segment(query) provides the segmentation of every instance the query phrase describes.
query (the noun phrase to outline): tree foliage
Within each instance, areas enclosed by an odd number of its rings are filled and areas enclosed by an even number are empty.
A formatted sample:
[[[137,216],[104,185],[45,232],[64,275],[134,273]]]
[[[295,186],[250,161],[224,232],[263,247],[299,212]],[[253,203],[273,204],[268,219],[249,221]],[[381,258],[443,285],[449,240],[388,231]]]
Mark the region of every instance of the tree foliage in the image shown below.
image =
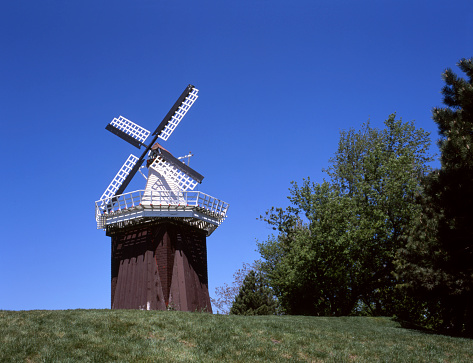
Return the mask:
[[[457,333],[473,334],[473,162],[473,58],[460,60],[458,66],[466,75],[468,79],[459,78],[450,68],[443,73],[445,84],[442,90],[444,104],[448,107],[433,109],[433,118],[438,126],[440,137],[438,144],[441,152],[441,167],[425,179],[425,192],[420,200],[422,207],[422,214],[406,235],[407,247],[401,251],[398,261],[398,272],[400,277],[405,280],[404,286],[409,293],[424,301],[424,314],[420,316],[409,314],[409,319],[439,328],[446,328]]]
[[[246,276],[241,287],[240,287],[239,292],[234,301],[230,310],[230,314],[239,315],[271,315],[276,313],[276,302],[270,289],[265,285],[262,273],[252,270]]]
[[[229,314],[232,305],[235,299],[239,292],[245,278],[250,271],[259,269],[255,262],[251,264],[247,263],[243,263],[242,268],[238,269],[233,275],[233,281],[231,285],[225,284],[216,288],[215,291],[216,298],[211,298],[211,302],[213,306],[217,313],[224,314]]]
[[[263,259],[262,268],[282,307],[288,314],[321,315],[346,315],[355,313],[376,315],[391,314],[399,307],[408,303],[395,287],[397,282],[393,275],[395,253],[403,244],[401,237],[404,231],[421,212],[414,199],[421,190],[420,178],[430,170],[427,164],[431,159],[426,153],[430,144],[428,133],[415,127],[413,123],[395,119],[395,115],[391,115],[385,122],[385,129],[372,128],[368,122],[359,131],[351,130],[341,132],[338,148],[327,170],[328,180],[318,184],[305,179],[301,186],[293,181],[289,198],[292,205],[285,210],[278,208],[271,208],[262,219],[279,232],[257,246]]]

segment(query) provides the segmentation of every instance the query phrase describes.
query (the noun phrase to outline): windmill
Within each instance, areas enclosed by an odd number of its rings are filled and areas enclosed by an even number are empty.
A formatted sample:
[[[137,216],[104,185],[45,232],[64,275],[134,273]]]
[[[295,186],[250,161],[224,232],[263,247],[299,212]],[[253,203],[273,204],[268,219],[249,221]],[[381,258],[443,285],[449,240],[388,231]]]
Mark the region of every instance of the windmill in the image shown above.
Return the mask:
[[[140,157],[131,154],[127,159],[95,205],[97,228],[106,230],[106,234],[111,237],[112,251],[111,309],[127,308],[131,309],[164,310],[170,308],[187,311],[203,310],[211,311],[208,289],[206,238],[224,221],[229,204],[194,189],[203,180],[203,176],[175,157],[159,143],[157,139],[167,140],[197,99],[198,90],[191,84],[184,91],[153,133],[151,143],[145,144],[151,132],[120,115],[112,120],[105,128],[139,149],[145,148]],[[138,171],[144,176],[141,170],[146,159],[148,174],[145,189],[125,193],[126,188]],[[189,159],[192,154],[181,157]]]

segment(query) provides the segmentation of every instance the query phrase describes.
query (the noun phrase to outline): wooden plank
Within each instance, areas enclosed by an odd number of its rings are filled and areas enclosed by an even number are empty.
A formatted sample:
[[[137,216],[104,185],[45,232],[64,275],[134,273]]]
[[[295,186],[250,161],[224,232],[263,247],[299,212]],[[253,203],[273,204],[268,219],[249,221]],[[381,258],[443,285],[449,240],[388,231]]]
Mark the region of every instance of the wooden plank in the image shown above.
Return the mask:
[[[158,267],[157,262],[156,264],[155,256],[153,256],[154,262],[154,268],[153,272],[155,279],[155,283],[154,285],[155,289],[157,309],[162,310],[166,310],[167,307],[162,289],[162,284],[160,280],[159,274],[157,269]]]
[[[114,309],[116,309],[118,305],[119,297],[118,297],[120,293],[121,285],[120,270],[121,272],[121,261],[120,261],[118,269],[117,281],[116,286],[114,291],[114,295],[112,299],[112,304],[111,308]]]
[[[154,278],[153,272],[152,257],[152,251],[148,250],[145,254],[146,274],[146,309],[149,310],[155,310],[157,305],[153,298],[152,297],[152,286]]]
[[[136,255],[136,249],[138,248],[135,248],[135,273],[133,287],[132,304],[131,304],[133,309],[139,309],[140,307],[140,296],[141,284],[140,286],[141,280],[141,272],[140,259],[140,255]]]
[[[126,308],[129,309],[138,308],[134,306],[133,306],[136,290],[136,284],[135,280],[136,276],[136,257],[132,257],[131,259],[130,257],[129,272],[129,276],[130,280],[126,282],[128,287],[126,299]]]
[[[112,258],[117,258],[118,265],[115,282],[112,308],[132,308],[166,309],[166,301],[171,301],[176,309],[187,311],[204,310],[211,310],[208,289],[206,241],[205,232],[184,226],[180,226],[169,223],[163,223],[140,227],[112,236],[114,242],[121,243],[121,250]]]
[[[145,262],[145,257],[146,253],[144,252],[145,253],[139,255],[137,259],[138,261],[139,268],[140,274],[139,272],[138,293],[137,292],[138,300],[138,304],[140,309],[145,309],[146,311],[146,291],[147,283],[146,285],[147,277],[147,265]]]
[[[115,301],[115,308],[118,309],[122,308],[123,304],[124,297],[126,293],[126,281],[127,277],[128,261],[126,260],[122,260],[120,264],[120,268],[119,273],[116,296]]]
[[[170,298],[169,303],[174,305],[176,308],[180,301],[181,297],[180,298],[179,279],[178,265],[177,261],[179,253],[177,250],[174,256],[173,271],[170,290]]]

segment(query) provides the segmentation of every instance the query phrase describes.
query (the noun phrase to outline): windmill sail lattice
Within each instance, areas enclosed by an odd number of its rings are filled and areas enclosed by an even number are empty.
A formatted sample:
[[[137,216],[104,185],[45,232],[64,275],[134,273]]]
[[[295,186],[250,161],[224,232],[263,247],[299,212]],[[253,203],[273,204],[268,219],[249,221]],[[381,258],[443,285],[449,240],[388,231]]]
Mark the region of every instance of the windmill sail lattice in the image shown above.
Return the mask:
[[[180,122],[187,112],[197,99],[199,97],[197,96],[198,90],[195,88],[193,88],[184,101],[175,112],[170,121],[166,125],[159,135],[162,140],[166,141]]]
[[[105,128],[133,145],[138,148],[142,145],[151,132],[136,124],[122,116],[119,116],[119,118],[114,118]]]
[[[157,157],[154,161],[149,167],[153,169],[167,179],[169,179],[175,183],[179,189],[183,191],[192,190],[197,186],[198,182],[190,176],[179,169],[175,166],[168,162],[162,157]]]
[[[119,116],[119,118],[114,118],[110,124],[133,137],[139,141],[143,143],[147,138],[151,132],[122,116]]]
[[[131,154],[127,159],[105,191],[99,200],[104,201],[104,205],[108,204],[110,199],[114,196],[116,192],[123,182],[138,161],[138,157]]]

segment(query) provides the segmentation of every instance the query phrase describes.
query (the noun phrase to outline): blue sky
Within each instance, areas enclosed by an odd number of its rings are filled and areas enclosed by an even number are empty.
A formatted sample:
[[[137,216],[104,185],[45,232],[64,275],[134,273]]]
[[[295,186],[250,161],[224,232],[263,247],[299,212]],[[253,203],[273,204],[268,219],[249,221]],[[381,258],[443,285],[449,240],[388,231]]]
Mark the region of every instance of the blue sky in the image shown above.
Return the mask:
[[[230,203],[228,218],[207,240],[210,295],[218,285],[231,281],[235,270],[257,258],[256,240],[263,241],[272,231],[256,218],[272,206],[286,206],[289,183],[310,176],[313,181],[322,181],[324,168],[337,148],[340,129],[356,128],[369,119],[377,127],[393,112],[432,133],[434,144],[438,134],[431,118],[431,107],[441,105],[442,70],[454,66],[461,57],[473,57],[473,1],[274,1],[87,1],[17,1],[0,4],[0,94],[2,166],[0,224],[0,310],[41,309],[110,308],[110,239],[95,225],[94,204],[134,148],[103,128],[120,114],[153,131],[189,82],[200,90],[198,100],[164,146],[177,157],[192,152],[191,166],[206,177],[198,189]],[[126,191],[143,189],[145,181],[138,175]]]

